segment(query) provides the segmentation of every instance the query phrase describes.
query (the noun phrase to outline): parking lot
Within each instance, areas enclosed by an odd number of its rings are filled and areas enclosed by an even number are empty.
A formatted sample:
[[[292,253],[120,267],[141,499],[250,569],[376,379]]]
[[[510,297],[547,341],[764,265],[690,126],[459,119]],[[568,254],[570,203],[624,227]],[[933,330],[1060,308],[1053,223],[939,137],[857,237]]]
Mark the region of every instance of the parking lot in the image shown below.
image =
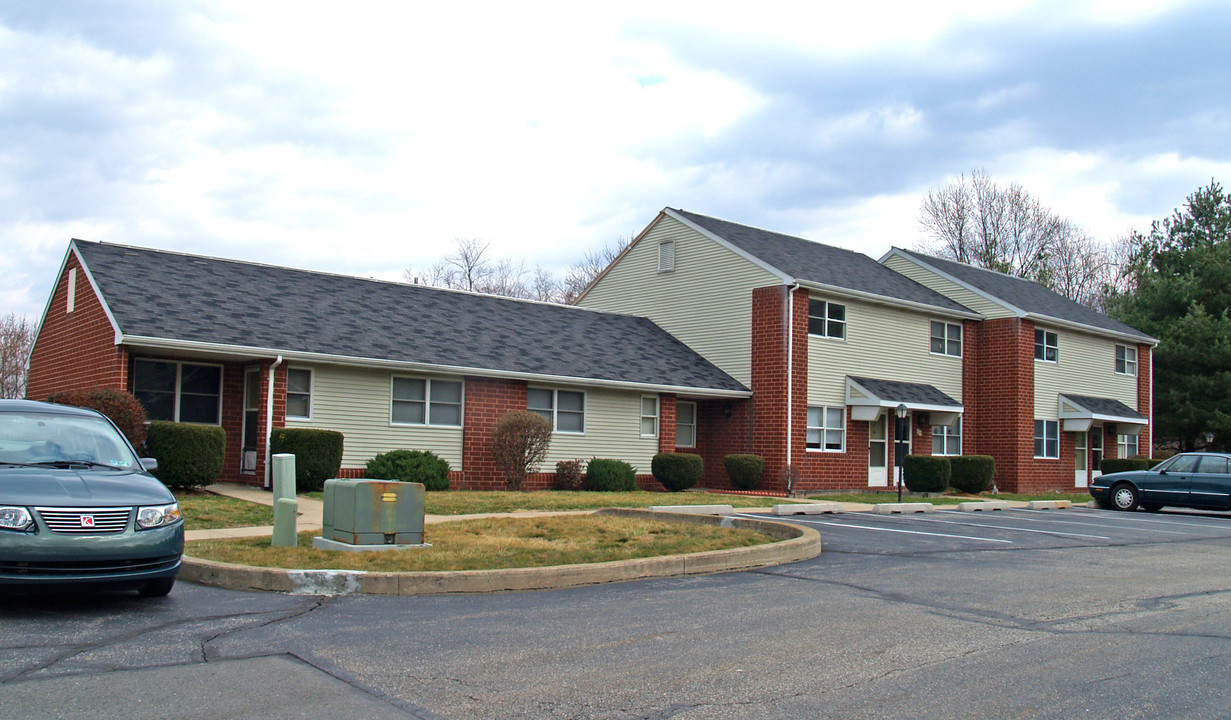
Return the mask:
[[[1058,510],[1015,509],[991,511],[963,512],[952,507],[938,506],[936,512],[882,515],[867,512],[785,517],[781,519],[814,527],[822,533],[824,553],[907,555],[962,551],[998,551],[1082,547],[1121,546],[1202,540],[1231,537],[1231,514],[1167,509],[1159,513],[1125,512],[1080,507]]]

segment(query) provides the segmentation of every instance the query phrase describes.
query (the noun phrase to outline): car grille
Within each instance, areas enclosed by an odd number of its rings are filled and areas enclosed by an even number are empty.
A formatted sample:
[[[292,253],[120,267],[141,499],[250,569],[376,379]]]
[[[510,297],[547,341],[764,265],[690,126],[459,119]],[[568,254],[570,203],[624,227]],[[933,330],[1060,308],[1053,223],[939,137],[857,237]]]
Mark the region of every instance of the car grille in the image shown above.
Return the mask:
[[[52,532],[63,534],[114,534],[124,532],[127,527],[132,508],[127,507],[115,508],[62,508],[36,507],[35,510]]]
[[[178,556],[86,561],[49,561],[45,560],[25,561],[0,561],[0,576],[22,576],[27,575],[44,577],[53,576],[87,576],[96,575],[101,577],[119,574],[154,571],[173,568],[180,561]]]

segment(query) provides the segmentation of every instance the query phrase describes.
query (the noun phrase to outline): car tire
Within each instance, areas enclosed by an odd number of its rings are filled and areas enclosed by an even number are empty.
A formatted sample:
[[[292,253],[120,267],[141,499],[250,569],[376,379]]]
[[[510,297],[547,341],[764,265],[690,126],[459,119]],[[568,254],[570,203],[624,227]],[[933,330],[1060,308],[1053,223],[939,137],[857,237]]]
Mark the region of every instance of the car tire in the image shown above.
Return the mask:
[[[1137,489],[1129,483],[1122,483],[1111,488],[1110,495],[1112,509],[1127,511],[1137,509],[1140,499]]]
[[[1152,503],[1148,504],[1141,504],[1141,508],[1148,512],[1160,512],[1162,505]]]
[[[141,596],[146,597],[163,597],[169,594],[173,587],[175,582],[175,578],[165,578],[163,579],[152,580],[143,584],[138,590]]]

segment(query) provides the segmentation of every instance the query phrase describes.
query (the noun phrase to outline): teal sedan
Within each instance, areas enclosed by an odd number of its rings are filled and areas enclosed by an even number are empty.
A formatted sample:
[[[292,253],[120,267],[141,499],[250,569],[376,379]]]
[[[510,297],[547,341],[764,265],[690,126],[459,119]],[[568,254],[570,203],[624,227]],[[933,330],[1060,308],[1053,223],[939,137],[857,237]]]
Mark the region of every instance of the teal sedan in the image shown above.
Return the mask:
[[[165,596],[171,591],[180,567],[184,544],[184,529],[179,507],[172,493],[149,472],[157,467],[156,460],[139,458],[133,447],[110,420],[93,410],[22,400],[0,400],[0,591],[21,587],[88,584],[133,587],[145,596]]]
[[[1173,506],[1212,510],[1231,510],[1231,454],[1198,452],[1178,454],[1148,470],[1130,471],[1107,474],[1094,479],[1088,487],[1093,498],[1101,504],[1119,510],[1132,510],[1139,507],[1154,512],[1164,506]]]

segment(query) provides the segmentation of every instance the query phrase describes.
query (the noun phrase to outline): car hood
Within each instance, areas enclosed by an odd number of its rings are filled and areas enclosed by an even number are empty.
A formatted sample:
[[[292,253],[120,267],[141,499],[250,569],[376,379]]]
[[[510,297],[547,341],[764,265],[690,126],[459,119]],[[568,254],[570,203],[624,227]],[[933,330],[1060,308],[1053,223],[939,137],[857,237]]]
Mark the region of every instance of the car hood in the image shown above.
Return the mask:
[[[0,505],[90,507],[129,506],[171,503],[175,500],[166,486],[152,476],[133,471],[115,471],[99,469],[84,470],[39,468],[0,468]]]

